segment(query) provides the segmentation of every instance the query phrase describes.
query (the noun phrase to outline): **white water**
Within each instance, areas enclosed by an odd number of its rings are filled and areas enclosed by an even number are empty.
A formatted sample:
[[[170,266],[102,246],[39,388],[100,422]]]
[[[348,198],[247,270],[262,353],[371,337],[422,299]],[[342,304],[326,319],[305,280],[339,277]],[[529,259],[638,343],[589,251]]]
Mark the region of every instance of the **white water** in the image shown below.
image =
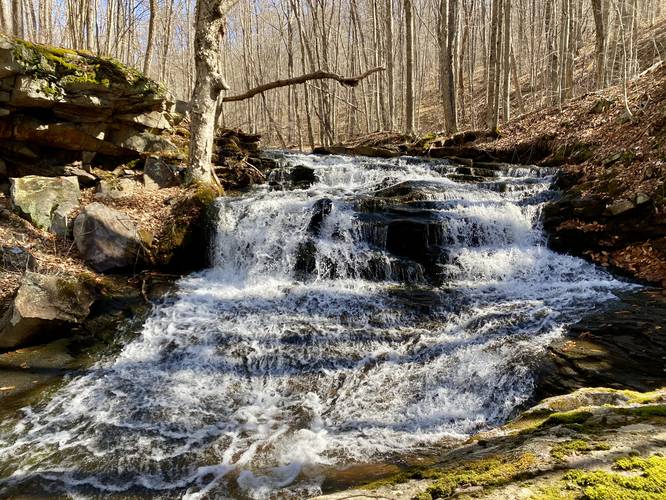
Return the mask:
[[[386,161],[289,155],[290,162],[314,167],[320,181],[308,190],[276,191],[260,188],[245,197],[222,199],[214,269],[181,280],[177,296],[157,307],[138,338],[128,344],[116,357],[99,363],[86,374],[73,379],[41,406],[27,410],[20,420],[5,423],[0,441],[0,492],[37,491],[95,498],[112,492],[152,496],[199,498],[209,492],[214,498],[307,496],[319,492],[322,469],[353,463],[379,461],[396,454],[425,448],[447,438],[460,438],[503,421],[532,395],[534,370],[546,346],[584,312],[613,297],[612,292],[627,286],[579,259],[546,250],[537,219],[550,180],[531,169],[515,169],[491,181],[508,183],[503,193],[492,190],[493,184],[458,184],[446,178],[447,167],[404,159]],[[430,202],[423,205],[432,219],[440,221],[449,258],[440,266],[445,285],[429,286],[425,269],[411,264],[408,284],[398,282],[391,263],[397,260],[382,249],[387,233],[381,226],[364,224],[363,214],[354,210],[358,200],[386,179],[428,181]],[[306,239],[313,206],[321,197],[333,200],[332,210],[315,241],[317,252],[314,276],[299,282],[295,270],[299,245]],[[359,278],[372,260],[389,276],[371,281]]]

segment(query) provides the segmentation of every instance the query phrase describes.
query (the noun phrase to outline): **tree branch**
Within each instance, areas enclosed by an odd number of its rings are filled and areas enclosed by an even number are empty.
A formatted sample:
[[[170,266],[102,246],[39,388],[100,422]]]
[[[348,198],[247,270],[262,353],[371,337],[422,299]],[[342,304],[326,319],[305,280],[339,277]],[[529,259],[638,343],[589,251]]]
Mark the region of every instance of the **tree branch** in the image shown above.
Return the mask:
[[[320,70],[296,77],[267,83],[254,88],[242,94],[224,97],[222,102],[232,102],[245,100],[253,97],[258,94],[274,89],[286,86],[304,83],[311,80],[332,79],[337,81],[341,84],[346,86],[353,87],[357,86],[360,81],[377,72],[384,71],[384,67],[377,67],[367,71],[360,75],[352,77],[344,77],[334,73]]]

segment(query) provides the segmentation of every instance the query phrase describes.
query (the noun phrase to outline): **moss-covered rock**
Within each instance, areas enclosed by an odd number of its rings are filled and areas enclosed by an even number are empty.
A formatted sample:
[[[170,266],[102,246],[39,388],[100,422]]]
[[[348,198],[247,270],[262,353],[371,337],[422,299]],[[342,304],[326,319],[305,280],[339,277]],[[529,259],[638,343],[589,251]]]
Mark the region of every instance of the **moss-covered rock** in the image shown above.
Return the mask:
[[[213,222],[216,218],[216,208],[215,201],[221,194],[212,186],[194,186],[173,202],[170,219],[163,227],[159,234],[155,235],[154,241],[150,249],[152,263],[159,268],[173,272],[188,272],[200,270],[209,266],[211,259],[209,248],[214,233]]]
[[[500,428],[477,435],[465,443],[446,448],[428,465],[411,467],[353,490],[330,494],[320,499],[371,498],[431,500],[435,498],[474,498],[500,500],[511,498],[527,498],[544,500],[563,499],[650,499],[664,498],[664,457],[656,454],[663,451],[663,427],[666,423],[666,389],[645,393],[604,388],[590,388],[547,400],[520,415],[516,420]]]
[[[173,101],[164,88],[138,71],[111,59],[84,52],[42,45],[0,35],[0,88],[3,93],[3,112],[0,118],[0,158],[18,165],[41,157],[44,163],[53,162],[62,164],[77,160],[88,162],[93,153],[116,157],[137,156],[146,151],[158,153],[164,150],[174,151],[175,147],[161,135],[178,121]]]

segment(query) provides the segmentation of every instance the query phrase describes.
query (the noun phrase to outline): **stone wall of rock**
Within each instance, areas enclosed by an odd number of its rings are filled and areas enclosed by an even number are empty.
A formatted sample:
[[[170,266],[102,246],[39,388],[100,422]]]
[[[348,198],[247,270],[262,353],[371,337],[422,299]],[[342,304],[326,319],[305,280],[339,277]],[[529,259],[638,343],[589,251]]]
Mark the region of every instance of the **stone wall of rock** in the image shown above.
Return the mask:
[[[162,87],[142,74],[111,59],[71,50],[43,46],[0,35],[0,182],[8,177],[18,177],[31,174],[52,176],[65,174],[62,166],[79,160],[85,166],[92,162],[105,165],[127,161],[142,154],[156,152],[178,154],[177,149],[165,136],[164,132],[168,131],[183,118],[175,109],[175,102]]]

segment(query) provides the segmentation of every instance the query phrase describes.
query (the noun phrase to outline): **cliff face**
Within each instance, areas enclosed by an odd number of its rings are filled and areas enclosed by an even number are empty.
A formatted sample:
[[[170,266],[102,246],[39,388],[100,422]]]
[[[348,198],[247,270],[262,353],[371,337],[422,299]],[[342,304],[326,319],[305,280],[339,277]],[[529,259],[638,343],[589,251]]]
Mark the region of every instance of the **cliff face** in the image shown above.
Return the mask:
[[[175,110],[175,104],[166,91],[155,82],[112,59],[95,56],[84,52],[38,45],[0,35],[0,177],[13,177],[31,174],[46,175],[60,175],[57,166],[77,161],[103,163],[107,158],[128,159],[152,152],[176,152],[176,147],[161,135],[182,118]]]

